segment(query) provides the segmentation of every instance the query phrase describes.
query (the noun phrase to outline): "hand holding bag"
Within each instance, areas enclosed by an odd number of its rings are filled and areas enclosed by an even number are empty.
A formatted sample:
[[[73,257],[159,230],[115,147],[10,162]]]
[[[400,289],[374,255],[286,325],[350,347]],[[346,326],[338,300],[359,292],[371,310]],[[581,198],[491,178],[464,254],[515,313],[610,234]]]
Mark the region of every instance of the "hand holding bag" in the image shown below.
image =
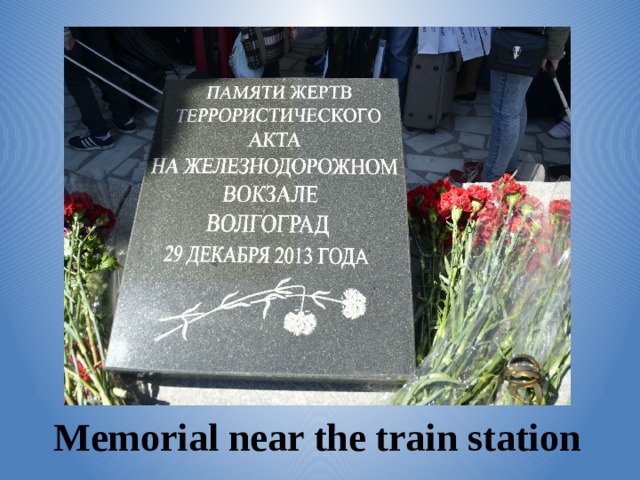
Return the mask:
[[[229,59],[229,65],[233,73],[236,78],[262,78],[264,67],[255,68],[255,69],[249,67],[245,52],[241,42],[241,34],[238,34],[234,43]]]
[[[499,28],[494,33],[492,40],[490,53],[488,59],[488,67],[493,70],[503,71],[528,76],[534,77],[540,72],[540,65],[547,46],[547,39],[543,28],[541,34],[534,31],[510,28]]]

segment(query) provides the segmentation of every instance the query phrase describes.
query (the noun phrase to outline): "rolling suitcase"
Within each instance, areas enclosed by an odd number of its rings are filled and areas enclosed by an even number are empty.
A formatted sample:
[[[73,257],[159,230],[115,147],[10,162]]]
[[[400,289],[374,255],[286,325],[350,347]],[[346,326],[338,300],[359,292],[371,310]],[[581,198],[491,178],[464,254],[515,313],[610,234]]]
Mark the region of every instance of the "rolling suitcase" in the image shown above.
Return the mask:
[[[446,114],[450,112],[455,93],[457,73],[457,59],[455,53],[443,53],[441,54],[415,54],[412,59],[409,71],[403,117],[403,122],[405,126],[433,131],[437,128]]]

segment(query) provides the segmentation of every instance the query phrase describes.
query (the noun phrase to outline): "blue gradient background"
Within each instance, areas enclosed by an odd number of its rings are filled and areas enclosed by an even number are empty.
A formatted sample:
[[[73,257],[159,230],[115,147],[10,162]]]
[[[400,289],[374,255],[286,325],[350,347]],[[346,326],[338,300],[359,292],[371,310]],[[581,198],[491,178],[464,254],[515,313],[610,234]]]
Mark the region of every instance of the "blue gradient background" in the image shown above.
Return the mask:
[[[640,10],[635,1],[603,3],[599,0],[518,2],[511,0],[433,2],[424,0],[390,1],[375,0],[257,1],[121,1],[94,2],[29,0],[22,2],[4,2],[0,16],[2,41],[0,77],[0,201],[3,223],[0,233],[0,349],[3,367],[1,448],[4,468],[12,478],[181,478],[272,478],[277,479],[408,478],[489,478],[530,479],[618,477],[635,466],[638,443],[637,387],[639,234],[637,215],[640,168],[638,160],[638,75],[640,64],[636,31],[640,22]],[[62,26],[67,25],[165,25],[176,26],[268,24],[308,26],[407,25],[572,25],[573,292],[573,406],[541,408],[475,407],[173,407],[63,408],[61,395],[62,287],[61,211],[63,187],[63,91]],[[306,438],[300,452],[278,453],[131,453],[55,452],[55,424],[90,424],[92,430],[173,431],[183,421],[189,430],[206,430],[209,422],[217,423],[221,440],[227,431],[304,431]],[[582,452],[499,453],[466,451],[466,434],[475,430],[516,431],[535,422],[541,431],[578,431]],[[457,432],[460,451],[447,453],[403,452],[386,453],[376,450],[373,435],[379,428],[396,431],[424,431],[431,421],[437,430]],[[313,432],[331,422],[344,432],[362,431],[369,439],[366,452],[319,453],[314,449]]]

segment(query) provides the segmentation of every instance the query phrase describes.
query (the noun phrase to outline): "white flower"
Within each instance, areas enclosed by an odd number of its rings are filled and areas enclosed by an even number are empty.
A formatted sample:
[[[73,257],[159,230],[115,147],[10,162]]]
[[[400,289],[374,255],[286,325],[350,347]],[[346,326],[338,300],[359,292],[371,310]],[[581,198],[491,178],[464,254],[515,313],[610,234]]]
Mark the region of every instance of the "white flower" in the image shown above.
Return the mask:
[[[355,289],[349,288],[343,294],[343,305],[342,314],[349,319],[355,319],[365,314],[366,310],[366,297],[362,293]]]
[[[284,328],[290,332],[297,336],[302,335],[309,335],[315,330],[317,323],[316,317],[311,313],[304,313],[302,310],[295,313],[291,312],[286,315],[284,321]]]

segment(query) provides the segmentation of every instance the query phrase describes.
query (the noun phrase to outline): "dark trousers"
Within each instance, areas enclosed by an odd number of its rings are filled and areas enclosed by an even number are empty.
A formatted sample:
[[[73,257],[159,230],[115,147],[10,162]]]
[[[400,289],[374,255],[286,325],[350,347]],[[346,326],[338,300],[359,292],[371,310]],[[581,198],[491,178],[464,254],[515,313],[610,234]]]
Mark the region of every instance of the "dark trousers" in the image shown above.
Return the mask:
[[[280,72],[279,61],[275,61],[264,66],[264,69],[263,74],[261,78],[276,78],[280,77]]]
[[[80,110],[82,123],[88,128],[93,135],[100,136],[106,134],[109,130],[89,80],[90,74],[83,69],[65,59],[64,66],[64,76],[65,84]],[[106,61],[76,43],[75,47],[70,51],[64,51],[69,57],[84,65],[111,82],[123,88],[123,76],[120,70]],[[106,29],[99,27],[71,28],[74,37],[111,60],[114,60]],[[121,124],[126,123],[131,116],[129,101],[127,96],[110,86],[98,81],[101,90],[115,121]]]

